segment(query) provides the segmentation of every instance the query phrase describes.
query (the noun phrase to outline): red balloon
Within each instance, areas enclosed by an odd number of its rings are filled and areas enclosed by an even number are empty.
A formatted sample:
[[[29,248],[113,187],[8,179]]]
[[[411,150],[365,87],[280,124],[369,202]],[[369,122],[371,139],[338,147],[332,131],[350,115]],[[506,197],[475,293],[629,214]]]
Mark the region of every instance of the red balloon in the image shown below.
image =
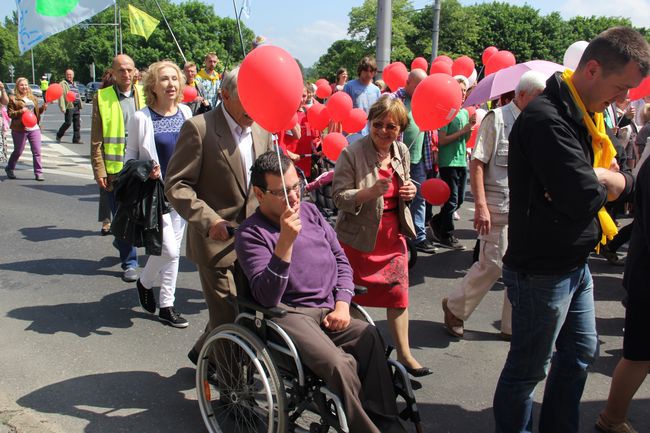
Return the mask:
[[[338,122],[342,122],[348,115],[353,105],[351,97],[347,93],[343,92],[337,92],[328,99],[326,105],[328,109],[329,114],[334,121]]]
[[[22,114],[21,119],[21,120],[23,124],[26,128],[30,128],[34,127],[37,123],[37,118],[35,114],[31,111],[27,111]]]
[[[485,48],[482,54],[482,61],[483,65],[486,65],[489,60],[491,56],[499,51],[497,47],[492,46],[488,46],[490,47]]]
[[[462,92],[459,83],[449,75],[437,73],[429,76],[420,82],[413,93],[411,105],[412,109],[412,114],[415,122],[421,130],[434,130],[446,125],[458,114],[462,101]]]
[[[471,75],[474,70],[475,65],[473,60],[467,56],[461,56],[454,61],[452,65],[452,76],[461,75],[467,78]]]
[[[46,91],[45,98],[46,102],[50,103],[60,98],[63,94],[63,90],[62,86],[58,83],[52,83],[54,84],[50,84]]]
[[[76,99],[76,95],[73,91],[69,91],[66,95],[65,98],[67,102],[74,102]]]
[[[474,106],[469,106],[464,109],[468,112],[468,116],[470,117],[476,113],[476,107]]]
[[[296,112],[285,126],[284,130],[290,130],[294,128],[298,122],[298,113]]]
[[[411,70],[417,69],[421,69],[425,71],[427,71],[428,67],[428,63],[426,59],[423,57],[417,57],[412,61],[411,66]]]
[[[514,55],[511,52],[503,50],[505,51],[499,51],[491,56],[485,66],[485,71],[484,75],[486,77],[498,71],[507,67],[512,66],[516,64],[516,60]]]
[[[439,55],[434,59],[434,63],[440,61],[442,61],[447,63],[451,65],[453,64],[453,60],[449,57],[445,55]]]
[[[421,184],[421,195],[427,202],[435,206],[441,206],[450,198],[450,188],[443,180],[436,178],[428,179]]]
[[[323,140],[322,150],[326,157],[332,161],[336,161],[338,158],[341,152],[347,145],[347,141],[345,137],[341,133],[336,132],[327,134]]]
[[[241,64],[238,79],[238,91],[241,102],[248,115],[261,126],[268,131],[278,131],[286,125],[299,107],[301,102],[303,87],[303,78],[298,64],[290,54],[280,47],[269,45],[261,45],[249,53]]]
[[[646,77],[638,86],[630,90],[628,96],[630,100],[634,101],[642,98],[646,96],[650,95],[650,77]]]
[[[362,130],[365,126],[367,122],[367,114],[363,109],[359,108],[355,108],[350,111],[348,116],[342,123],[343,132],[344,131],[350,134],[358,132]]]
[[[405,65],[401,62],[393,62],[389,67],[385,69],[382,75],[383,80],[392,91],[395,91],[399,88],[405,86],[408,76],[408,71]]]
[[[320,79],[316,81],[316,91],[315,93],[318,98],[323,99],[327,98],[331,95],[332,91],[331,87],[329,83],[326,79]]]
[[[182,102],[187,103],[189,103],[195,100],[198,94],[198,92],[196,88],[192,86],[187,85],[183,90],[183,97]]]
[[[429,73],[431,75],[437,73],[441,73],[446,74],[451,76],[452,74],[452,65],[444,61],[437,61],[433,63],[432,62]]]
[[[311,127],[315,129],[320,131],[324,130],[328,126],[330,119],[329,113],[327,107],[323,104],[317,103],[319,104],[314,103],[307,111],[307,117]]]

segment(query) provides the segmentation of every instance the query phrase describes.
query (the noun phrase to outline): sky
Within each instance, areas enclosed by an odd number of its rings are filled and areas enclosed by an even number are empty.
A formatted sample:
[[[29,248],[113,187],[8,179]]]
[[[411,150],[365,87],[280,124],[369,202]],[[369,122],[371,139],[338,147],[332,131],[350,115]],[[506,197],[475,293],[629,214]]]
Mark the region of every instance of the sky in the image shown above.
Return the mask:
[[[364,0],[330,0],[326,1],[308,0],[250,0],[250,18],[241,17],[244,22],[255,34],[265,36],[271,43],[287,50],[306,67],[312,66],[327,50],[334,41],[346,38],[349,21],[348,14],[351,8],[362,4]],[[537,9],[543,16],[557,10],[565,19],[578,15],[587,16],[596,15],[629,17],[635,26],[650,28],[650,0],[617,0],[613,1],[595,0],[546,0],[540,1],[506,0],[507,3],[518,5],[528,4]],[[205,3],[213,5],[217,15],[234,18],[235,14],[232,0],[201,0]],[[412,0],[413,8],[431,7],[433,0]],[[494,0],[460,0],[461,5],[469,5],[490,2]],[[237,7],[241,7],[243,0],[235,0]],[[11,11],[5,10],[0,15],[6,15]],[[171,0],[178,4],[182,0]],[[0,0],[3,3],[11,0]]]

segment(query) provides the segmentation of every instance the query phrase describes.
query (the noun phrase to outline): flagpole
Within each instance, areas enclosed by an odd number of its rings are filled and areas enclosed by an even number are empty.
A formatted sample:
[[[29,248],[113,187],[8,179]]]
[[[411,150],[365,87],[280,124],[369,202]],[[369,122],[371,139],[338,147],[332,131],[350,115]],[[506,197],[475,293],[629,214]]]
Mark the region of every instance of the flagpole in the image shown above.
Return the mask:
[[[114,5],[114,32],[115,52],[115,56],[117,56],[118,52],[118,36],[117,31],[118,33],[117,24],[117,9],[118,5],[117,4],[117,0],[115,0]]]
[[[183,59],[184,63],[188,62],[175,36],[168,22],[158,1],[159,0],[155,0],[155,2],[169,30],[178,49]]]
[[[122,31],[121,14],[118,9],[119,28],[119,38],[120,54],[123,54],[123,48]]]
[[[242,32],[240,23],[241,11],[238,14],[236,5],[235,0],[233,0],[233,6],[236,18],[239,35],[242,51],[243,57],[246,57],[246,53],[244,45]],[[242,9],[243,11],[243,6]]]
[[[31,58],[32,74],[32,83],[35,84],[36,84],[35,80],[35,76],[34,61],[33,49],[30,50],[31,54]]]

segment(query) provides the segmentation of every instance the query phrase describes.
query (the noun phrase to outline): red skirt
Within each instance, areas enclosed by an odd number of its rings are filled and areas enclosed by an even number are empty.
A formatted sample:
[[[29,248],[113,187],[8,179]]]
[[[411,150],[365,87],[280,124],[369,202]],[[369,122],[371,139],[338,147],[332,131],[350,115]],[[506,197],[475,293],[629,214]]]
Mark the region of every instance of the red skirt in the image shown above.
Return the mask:
[[[384,212],[379,226],[375,248],[372,252],[365,253],[345,244],[341,244],[351,265],[353,272],[354,283],[368,288],[367,294],[355,296],[352,300],[363,306],[375,307],[408,308],[408,263],[406,241],[404,237],[400,232],[400,226],[397,212],[392,212]]]

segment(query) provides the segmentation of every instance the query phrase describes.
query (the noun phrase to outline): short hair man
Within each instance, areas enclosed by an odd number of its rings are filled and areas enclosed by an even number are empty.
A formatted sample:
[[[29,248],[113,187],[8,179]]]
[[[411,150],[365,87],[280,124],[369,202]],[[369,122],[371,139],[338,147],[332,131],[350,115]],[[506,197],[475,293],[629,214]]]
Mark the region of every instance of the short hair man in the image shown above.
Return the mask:
[[[175,209],[188,223],[186,242],[187,246],[187,257],[197,265],[202,288],[209,312],[209,322],[188,356],[195,364],[206,337],[214,328],[224,323],[231,323],[236,316],[236,308],[228,299],[235,291],[232,272],[235,258],[233,241],[228,228],[238,225],[256,209],[257,201],[250,185],[248,173],[255,158],[270,149],[272,144],[271,134],[261,128],[245,111],[238,96],[237,88],[238,66],[225,74],[222,89],[223,103],[211,111],[188,119],[183,125],[173,154],[168,164],[165,182],[165,195]]]
[[[191,110],[193,115],[197,115],[210,110],[211,108],[210,102],[206,98],[206,91],[201,82],[195,79],[197,74],[197,65],[193,62],[185,62],[183,70],[186,80],[186,85],[195,88],[197,91],[197,97],[191,102],[186,103]]]
[[[219,93],[221,82],[221,75],[215,70],[218,63],[218,58],[216,52],[210,52],[206,54],[204,61],[204,67],[199,72],[196,78],[197,81],[201,83],[205,90],[205,98],[212,107],[216,107],[219,100]]]
[[[619,172],[614,160],[615,150],[606,134],[602,112],[611,102],[625,96],[629,89],[637,86],[650,69],[650,47],[644,37],[631,28],[617,27],[607,30],[591,41],[585,50],[576,70],[557,73],[548,80],[545,91],[528,105],[513,126],[509,142],[508,176],[510,192],[508,247],[503,260],[503,277],[512,305],[512,336],[510,350],[495,392],[493,407],[497,432],[532,432],[533,393],[537,383],[545,378],[550,364],[539,423],[540,432],[576,433],[579,429],[579,404],[586,380],[588,368],[598,355],[598,340],[596,331],[592,279],[586,259],[604,236],[613,236],[617,229],[603,208],[606,202],[628,194],[633,186],[633,176]]]
[[[100,188],[108,192],[108,198],[111,210],[114,216],[116,209],[115,198],[113,194],[113,182],[115,177],[123,168],[126,143],[126,125],[135,112],[145,106],[145,98],[141,86],[133,83],[133,79],[135,68],[134,62],[128,55],[120,54],[113,59],[111,71],[115,84],[98,90],[93,99],[93,104],[91,128],[91,163],[96,181]],[[115,239],[114,246],[118,249],[123,271],[122,280],[129,282],[134,282],[138,279],[137,270],[137,252],[134,246],[120,239]]]
[[[442,304],[445,325],[449,333],[457,337],[462,337],[464,333],[464,323],[470,316],[487,293],[501,276],[502,258],[507,246],[507,228],[509,193],[508,184],[508,137],[517,118],[530,102],[544,90],[545,84],[544,74],[534,71],[527,71],[520,79],[516,87],[514,100],[502,107],[497,108],[488,112],[481,123],[470,163],[470,181],[475,204],[474,227],[479,232],[480,248],[479,259],[472,266],[459,285],[449,293],[449,297],[443,299]],[[505,295],[501,319],[501,333],[504,338],[509,338],[511,334],[511,306]]]
[[[374,58],[367,56],[362,58],[357,69],[358,77],[357,79],[349,81],[344,85],[343,89],[352,99],[354,108],[362,108],[367,114],[370,108],[377,100],[380,96],[380,89],[372,82],[377,70],[377,65]],[[365,136],[369,134],[368,124],[360,133]]]
[[[82,144],[80,137],[80,112],[83,107],[79,90],[74,80],[74,72],[71,68],[65,70],[65,79],[59,82],[63,89],[63,93],[59,99],[58,103],[61,110],[64,115],[64,122],[61,126],[56,134],[56,141],[59,143],[67,130],[72,124],[73,128],[73,137],[72,142],[78,144]],[[72,91],[75,96],[74,101],[67,101],[67,94]]]
[[[239,263],[251,283],[251,294],[256,301],[267,307],[281,305],[289,311],[285,317],[273,319],[289,334],[300,350],[302,362],[342,398],[351,432],[406,432],[399,420],[382,341],[376,329],[367,323],[350,317],[349,306],[353,293],[352,270],[334,231],[312,203],[301,202],[301,181],[291,160],[272,151],[260,156],[253,165],[251,179],[259,205],[257,211],[241,225],[236,236],[236,249]]]

